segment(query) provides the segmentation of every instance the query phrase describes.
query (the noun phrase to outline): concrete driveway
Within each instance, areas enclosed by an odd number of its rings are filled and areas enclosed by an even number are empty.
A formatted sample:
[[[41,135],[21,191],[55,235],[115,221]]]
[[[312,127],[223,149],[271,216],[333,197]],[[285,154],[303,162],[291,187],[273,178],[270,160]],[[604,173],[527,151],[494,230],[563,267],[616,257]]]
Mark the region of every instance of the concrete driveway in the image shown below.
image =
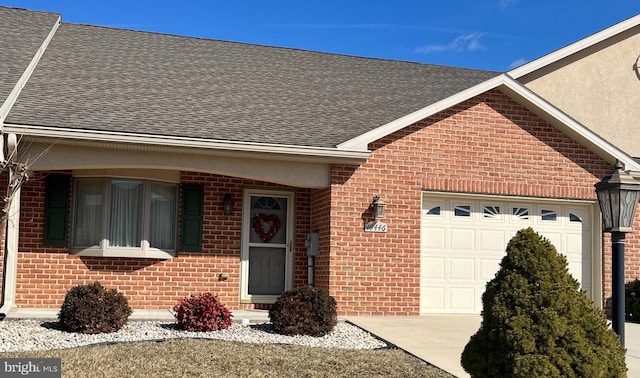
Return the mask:
[[[460,364],[460,356],[469,339],[479,328],[482,318],[478,315],[424,315],[411,317],[355,316],[346,316],[346,320],[358,326],[396,346],[458,377],[469,377]],[[625,327],[625,337],[627,352],[626,362],[629,370],[628,378],[640,378],[640,324],[627,323]]]

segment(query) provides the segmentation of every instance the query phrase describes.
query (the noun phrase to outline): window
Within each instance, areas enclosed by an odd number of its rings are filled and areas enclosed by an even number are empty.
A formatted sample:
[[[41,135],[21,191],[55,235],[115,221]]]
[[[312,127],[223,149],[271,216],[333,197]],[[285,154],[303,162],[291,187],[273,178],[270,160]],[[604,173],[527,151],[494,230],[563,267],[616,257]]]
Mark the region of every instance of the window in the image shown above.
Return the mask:
[[[175,256],[177,228],[177,201],[178,189],[177,185],[145,180],[139,180],[108,178],[84,178],[75,180],[74,203],[74,218],[72,236],[72,249],[81,254],[106,256],[153,257],[166,257],[167,253]]]
[[[544,221],[556,221],[557,219],[557,212],[554,210],[541,209],[541,220]]]
[[[436,206],[431,208],[426,211],[426,215],[428,215],[439,216],[441,213],[441,208],[440,206]]]
[[[459,217],[470,217],[471,215],[471,205],[459,205],[454,207],[454,216]]]
[[[529,220],[529,209],[525,207],[513,207],[512,209],[512,213],[513,217],[517,220]]]
[[[483,208],[483,218],[488,219],[499,219],[500,217],[500,206],[486,205]]]

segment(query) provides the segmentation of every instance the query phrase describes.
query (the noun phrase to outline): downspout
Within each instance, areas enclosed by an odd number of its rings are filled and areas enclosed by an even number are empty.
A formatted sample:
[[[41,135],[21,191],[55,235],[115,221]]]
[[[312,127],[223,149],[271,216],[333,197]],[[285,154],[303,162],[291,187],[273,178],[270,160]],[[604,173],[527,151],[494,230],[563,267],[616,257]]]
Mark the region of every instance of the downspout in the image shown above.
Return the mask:
[[[7,186],[7,196],[10,202],[6,213],[4,222],[5,226],[4,231],[4,259],[2,277],[2,294],[0,306],[0,320],[4,319],[9,311],[13,306],[15,301],[17,270],[17,261],[19,230],[20,196],[21,187],[14,188],[10,188],[11,183],[14,172],[9,164],[9,176]],[[17,152],[17,138],[15,134],[9,134],[7,137],[7,148],[9,152],[6,158],[8,160],[14,159]],[[4,162],[4,137],[3,135],[0,144],[1,151],[0,156]]]

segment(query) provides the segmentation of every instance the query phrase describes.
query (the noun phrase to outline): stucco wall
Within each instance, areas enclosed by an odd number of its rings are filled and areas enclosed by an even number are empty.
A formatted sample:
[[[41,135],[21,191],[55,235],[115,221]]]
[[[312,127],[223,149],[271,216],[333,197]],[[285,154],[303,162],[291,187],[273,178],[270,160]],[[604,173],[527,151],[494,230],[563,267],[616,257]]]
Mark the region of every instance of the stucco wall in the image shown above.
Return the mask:
[[[638,122],[640,115],[640,71],[637,67],[640,63],[640,27],[636,27],[626,32],[524,77],[520,79],[527,87],[633,157],[640,157],[640,143],[638,137]]]

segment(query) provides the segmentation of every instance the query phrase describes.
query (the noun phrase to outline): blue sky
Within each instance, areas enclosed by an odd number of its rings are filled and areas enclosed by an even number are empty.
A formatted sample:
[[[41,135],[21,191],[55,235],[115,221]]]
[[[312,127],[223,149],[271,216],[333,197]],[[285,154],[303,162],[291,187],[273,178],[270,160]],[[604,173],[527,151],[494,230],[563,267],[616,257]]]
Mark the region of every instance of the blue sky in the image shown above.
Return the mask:
[[[498,0],[480,1],[412,0],[324,0],[320,1],[288,0],[223,0],[125,0],[0,0],[1,5],[61,13],[64,22],[89,24],[266,45],[295,48],[351,55],[503,71],[547,54],[640,13],[640,0]]]

